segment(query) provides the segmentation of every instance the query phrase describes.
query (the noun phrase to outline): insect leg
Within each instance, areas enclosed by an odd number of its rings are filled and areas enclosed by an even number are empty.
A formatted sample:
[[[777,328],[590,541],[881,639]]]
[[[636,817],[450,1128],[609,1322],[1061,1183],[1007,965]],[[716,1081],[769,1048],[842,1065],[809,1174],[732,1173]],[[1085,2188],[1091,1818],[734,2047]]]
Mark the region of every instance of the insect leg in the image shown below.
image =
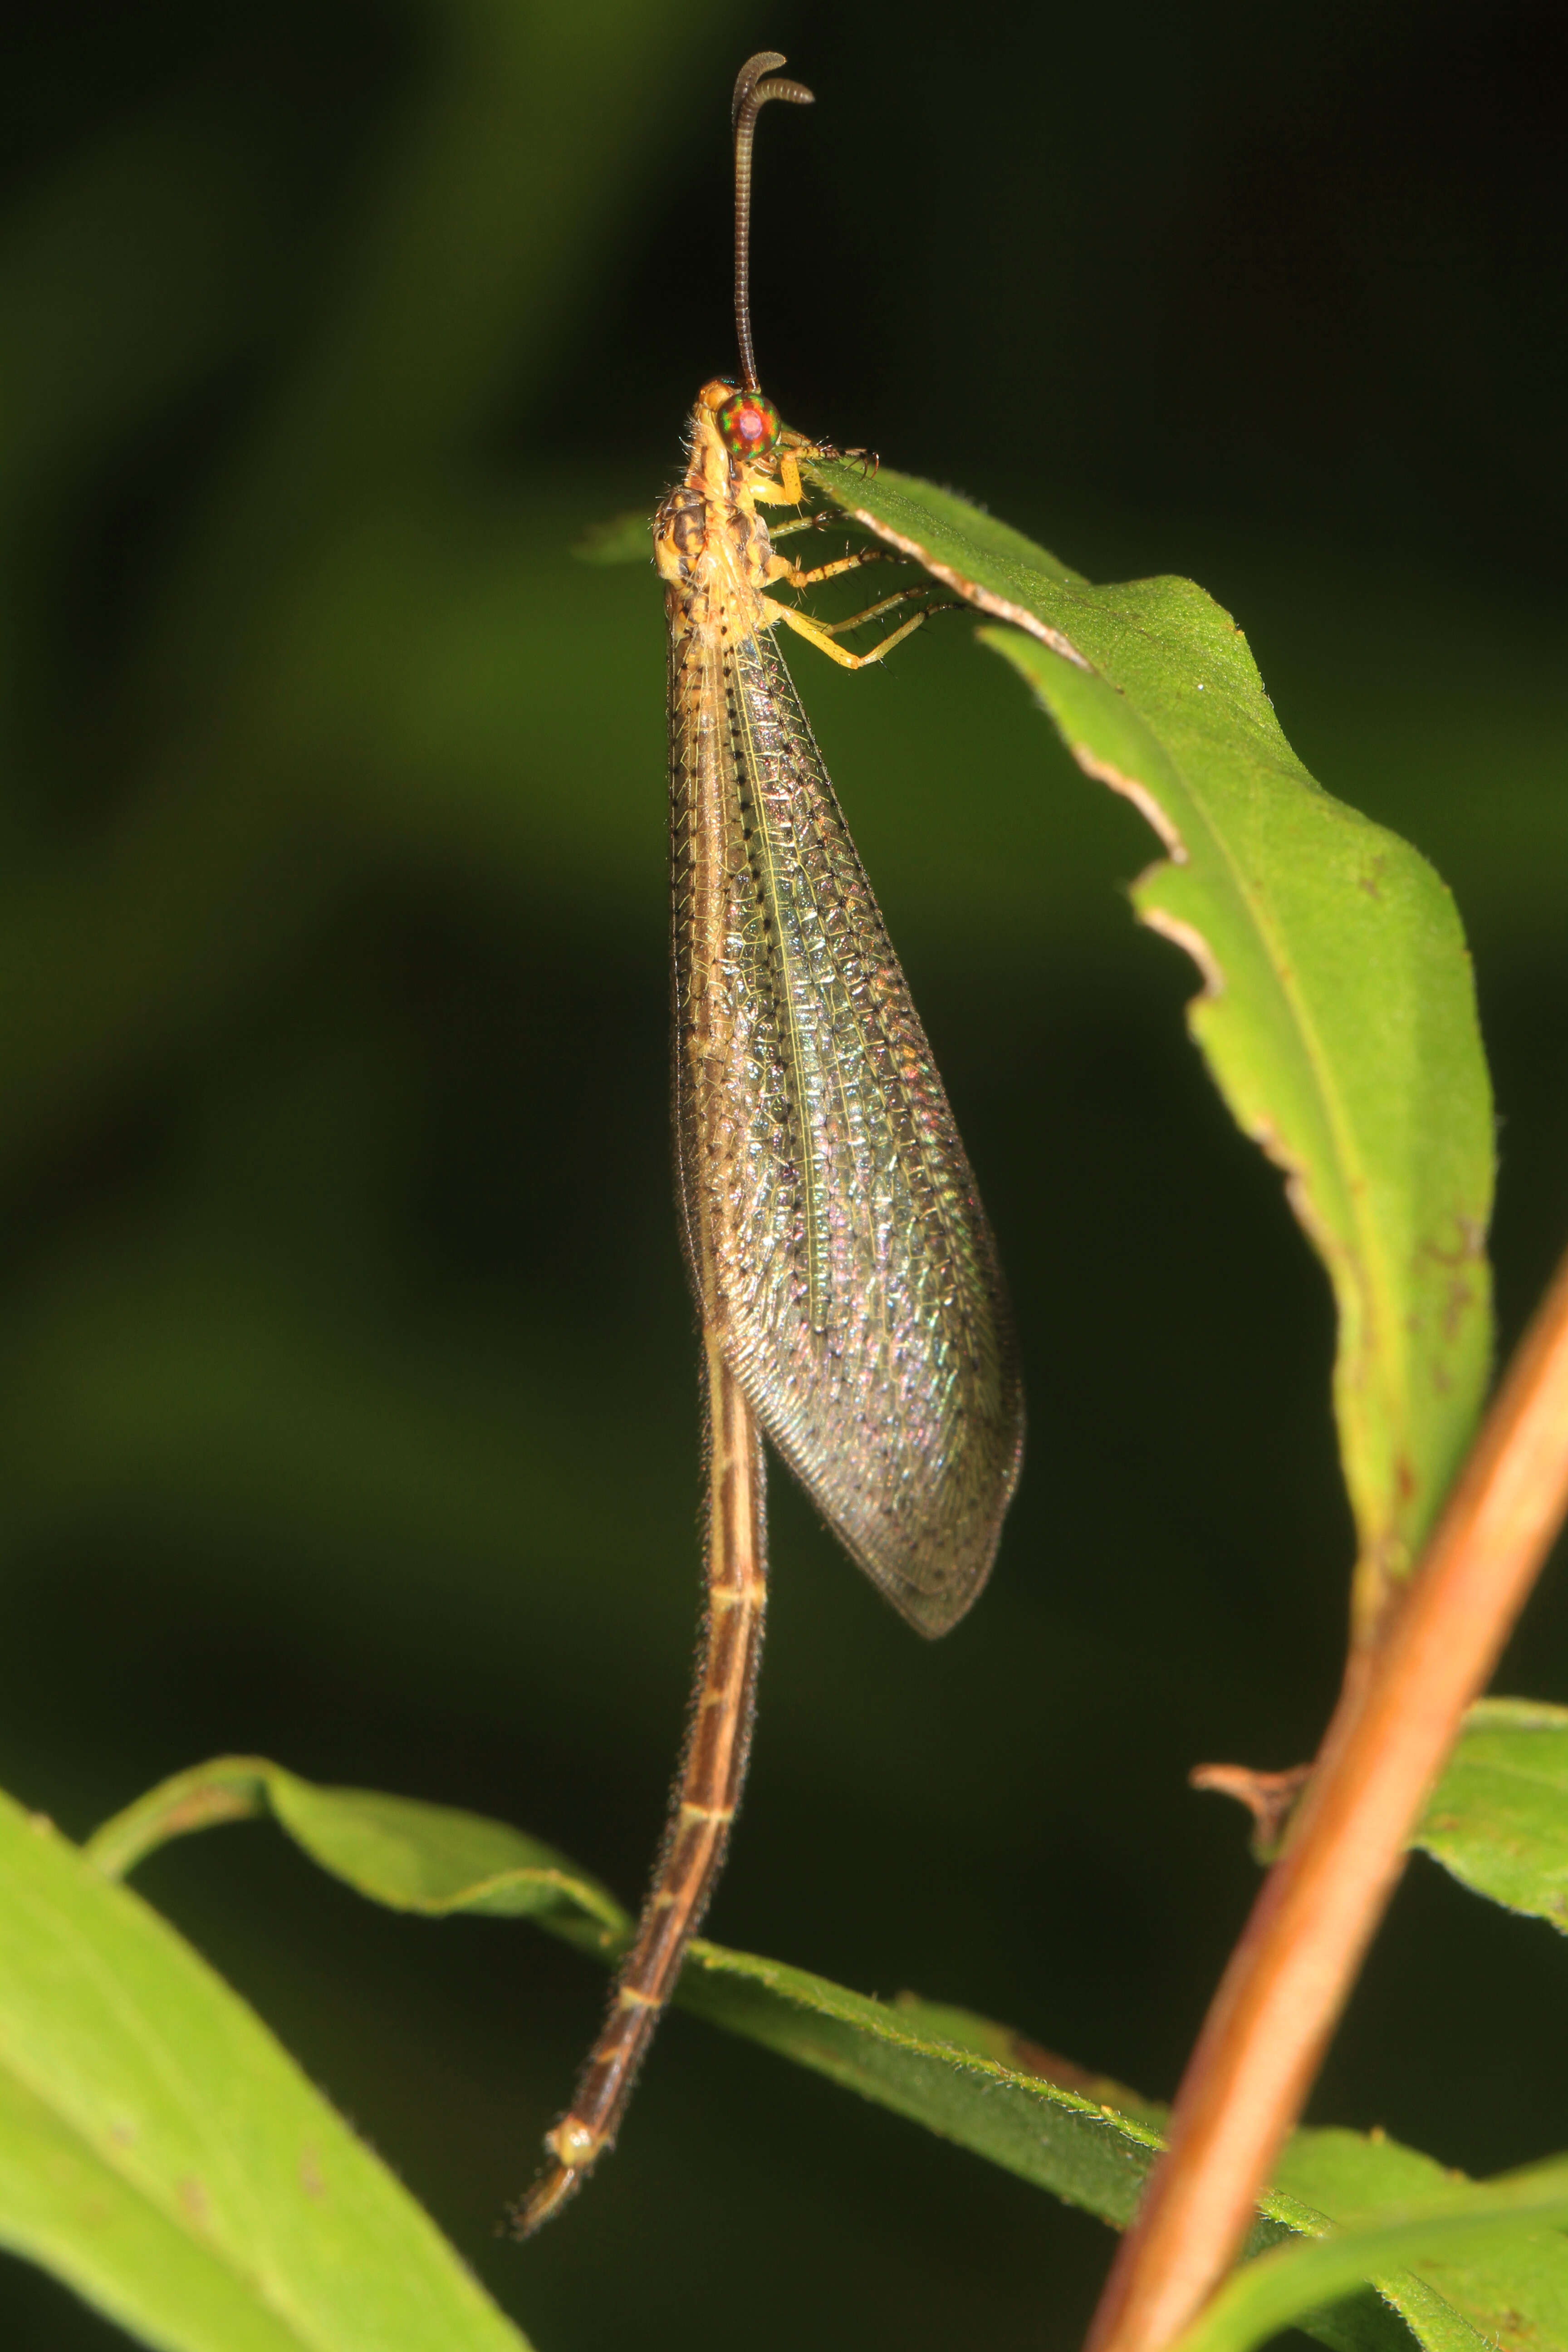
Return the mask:
[[[839,665],[852,671],[880,661],[936,612],[956,608],[949,604],[922,608],[867,653],[856,655],[837,645],[828,625],[764,595],[762,600],[771,625],[782,621]],[[868,609],[873,614],[904,600],[902,596],[887,600],[885,604]],[[865,612],[849,622],[833,625],[841,629],[870,616]]]
[[[785,523],[769,523],[770,539],[774,541],[784,537],[811,530],[823,530],[844,525],[846,519],[841,509],[828,506]],[[861,551],[866,560],[879,556],[883,560],[899,562],[906,559],[889,554],[886,551],[868,550]]]
[[[770,540],[775,541],[784,537],[826,527],[841,520],[836,509],[826,509],[782,524],[769,524]]]
[[[881,562],[900,563],[908,560],[881,550],[864,550],[852,552],[830,563],[808,569],[803,569],[793,565],[778,575],[795,588],[804,588],[843,574],[868,564]]]
[[[786,448],[797,463],[822,460],[860,464],[863,478],[874,478],[879,469],[879,456],[878,452],[859,446],[841,449],[826,439],[808,441],[799,435],[786,430],[785,438]]]
[[[775,461],[778,467],[779,478],[776,484],[763,477],[752,478],[750,485],[753,496],[759,502],[800,505],[805,495],[797,460],[792,452],[786,449],[779,452]]]
[[[932,592],[928,586],[919,585],[899,592],[846,618],[834,622],[816,621],[816,625],[825,635],[837,636],[845,634],[905,603],[913,601]],[[955,609],[950,604],[927,610]]]

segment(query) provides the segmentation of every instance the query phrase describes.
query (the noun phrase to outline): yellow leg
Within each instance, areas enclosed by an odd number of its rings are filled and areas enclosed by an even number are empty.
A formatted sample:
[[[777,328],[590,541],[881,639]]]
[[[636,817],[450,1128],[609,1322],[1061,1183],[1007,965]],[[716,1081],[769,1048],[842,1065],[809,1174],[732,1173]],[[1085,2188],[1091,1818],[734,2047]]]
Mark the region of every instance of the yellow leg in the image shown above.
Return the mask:
[[[784,537],[823,528],[841,519],[834,509],[826,509],[788,522],[769,525],[770,538],[773,542]]]
[[[752,479],[750,484],[753,496],[759,502],[800,505],[805,496],[797,459],[789,450],[783,450],[777,456],[779,478],[776,485],[763,477]]]
[[[813,616],[816,625],[826,635],[837,636],[848,632],[908,601],[911,601],[931,593],[930,586],[920,585],[902,590],[844,619],[831,623],[824,623]],[[952,609],[946,605],[933,609]]]
[[[778,477],[776,484],[760,473],[750,479],[749,487],[759,502],[799,505],[805,497],[799,465],[802,459],[826,458],[861,461],[864,470],[874,475],[879,463],[876,453],[860,449],[840,451],[827,442],[805,442],[796,436],[791,445],[780,449],[773,459],[757,462],[777,464]]]
[[[902,562],[905,559],[879,551],[867,550],[854,552],[827,564],[811,569],[791,568],[787,576],[791,587],[804,588],[843,574],[869,563],[883,562]]]
[[[930,612],[922,609],[866,654],[855,655],[836,644],[826,626],[766,595],[761,600],[770,625],[783,622],[846,669],[855,670],[879,662],[930,617]],[[888,600],[890,604],[903,600],[896,598]],[[842,628],[853,624],[835,625]]]
[[[840,449],[829,441],[821,439],[810,441],[797,433],[786,433],[786,446],[798,460],[829,460],[860,463],[864,476],[874,477],[879,469],[879,457],[877,452],[861,447]]]

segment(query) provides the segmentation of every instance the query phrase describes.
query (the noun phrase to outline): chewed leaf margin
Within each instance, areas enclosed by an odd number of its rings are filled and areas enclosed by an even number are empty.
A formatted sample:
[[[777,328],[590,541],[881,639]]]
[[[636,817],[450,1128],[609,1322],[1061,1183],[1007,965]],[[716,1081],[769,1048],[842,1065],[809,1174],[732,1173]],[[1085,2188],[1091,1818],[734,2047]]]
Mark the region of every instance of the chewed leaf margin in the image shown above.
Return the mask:
[[[1138,805],[1168,852],[1133,887],[1140,918],[1192,954],[1205,981],[1188,1021],[1238,1124],[1284,1170],[1290,1203],[1328,1269],[1340,1319],[1333,1391],[1342,1458],[1359,1536],[1355,1622],[1368,1637],[1411,1566],[1472,1434],[1490,1364],[1489,1278],[1484,1251],[1493,1172],[1491,1106],[1468,955],[1449,892],[1409,844],[1323,793],[1289,750],[1237,625],[1191,582],[1166,578],[1098,588],[958,496],[884,468],[868,479],[852,464],[816,462],[810,478],[851,519],[996,623],[982,635],[1024,675],[1080,766]]]

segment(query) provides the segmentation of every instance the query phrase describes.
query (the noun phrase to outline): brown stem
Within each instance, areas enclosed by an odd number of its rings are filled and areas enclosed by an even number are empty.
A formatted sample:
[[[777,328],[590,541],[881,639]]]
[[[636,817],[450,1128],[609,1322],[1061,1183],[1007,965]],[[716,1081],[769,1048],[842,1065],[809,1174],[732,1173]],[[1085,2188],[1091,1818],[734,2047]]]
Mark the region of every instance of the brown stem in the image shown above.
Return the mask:
[[[1156,2168],[1138,2219],[1120,2248],[1089,2338],[1088,2352],[1161,2352],[1196,2315],[1235,2258],[1281,2144],[1297,2119],[1366,1948],[1399,1875],[1409,1837],[1470,1701],[1484,1685],[1568,1507],[1568,1257],[1563,1262],[1492,1406],[1404,1602],[1364,1674],[1349,1678],[1280,1859],[1269,1874],[1213,2001],[1173,2109],[1170,2151]]]

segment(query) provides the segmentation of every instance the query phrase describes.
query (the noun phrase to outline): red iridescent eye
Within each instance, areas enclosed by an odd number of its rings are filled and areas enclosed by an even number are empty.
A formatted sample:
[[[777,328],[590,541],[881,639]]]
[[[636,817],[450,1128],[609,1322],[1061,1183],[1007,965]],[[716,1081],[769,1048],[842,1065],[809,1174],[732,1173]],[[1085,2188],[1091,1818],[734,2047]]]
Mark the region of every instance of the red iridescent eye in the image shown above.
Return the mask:
[[[782,436],[782,422],[773,404],[759,393],[740,392],[725,402],[717,413],[716,421],[721,439],[731,454],[744,457],[765,457],[773,452]]]

